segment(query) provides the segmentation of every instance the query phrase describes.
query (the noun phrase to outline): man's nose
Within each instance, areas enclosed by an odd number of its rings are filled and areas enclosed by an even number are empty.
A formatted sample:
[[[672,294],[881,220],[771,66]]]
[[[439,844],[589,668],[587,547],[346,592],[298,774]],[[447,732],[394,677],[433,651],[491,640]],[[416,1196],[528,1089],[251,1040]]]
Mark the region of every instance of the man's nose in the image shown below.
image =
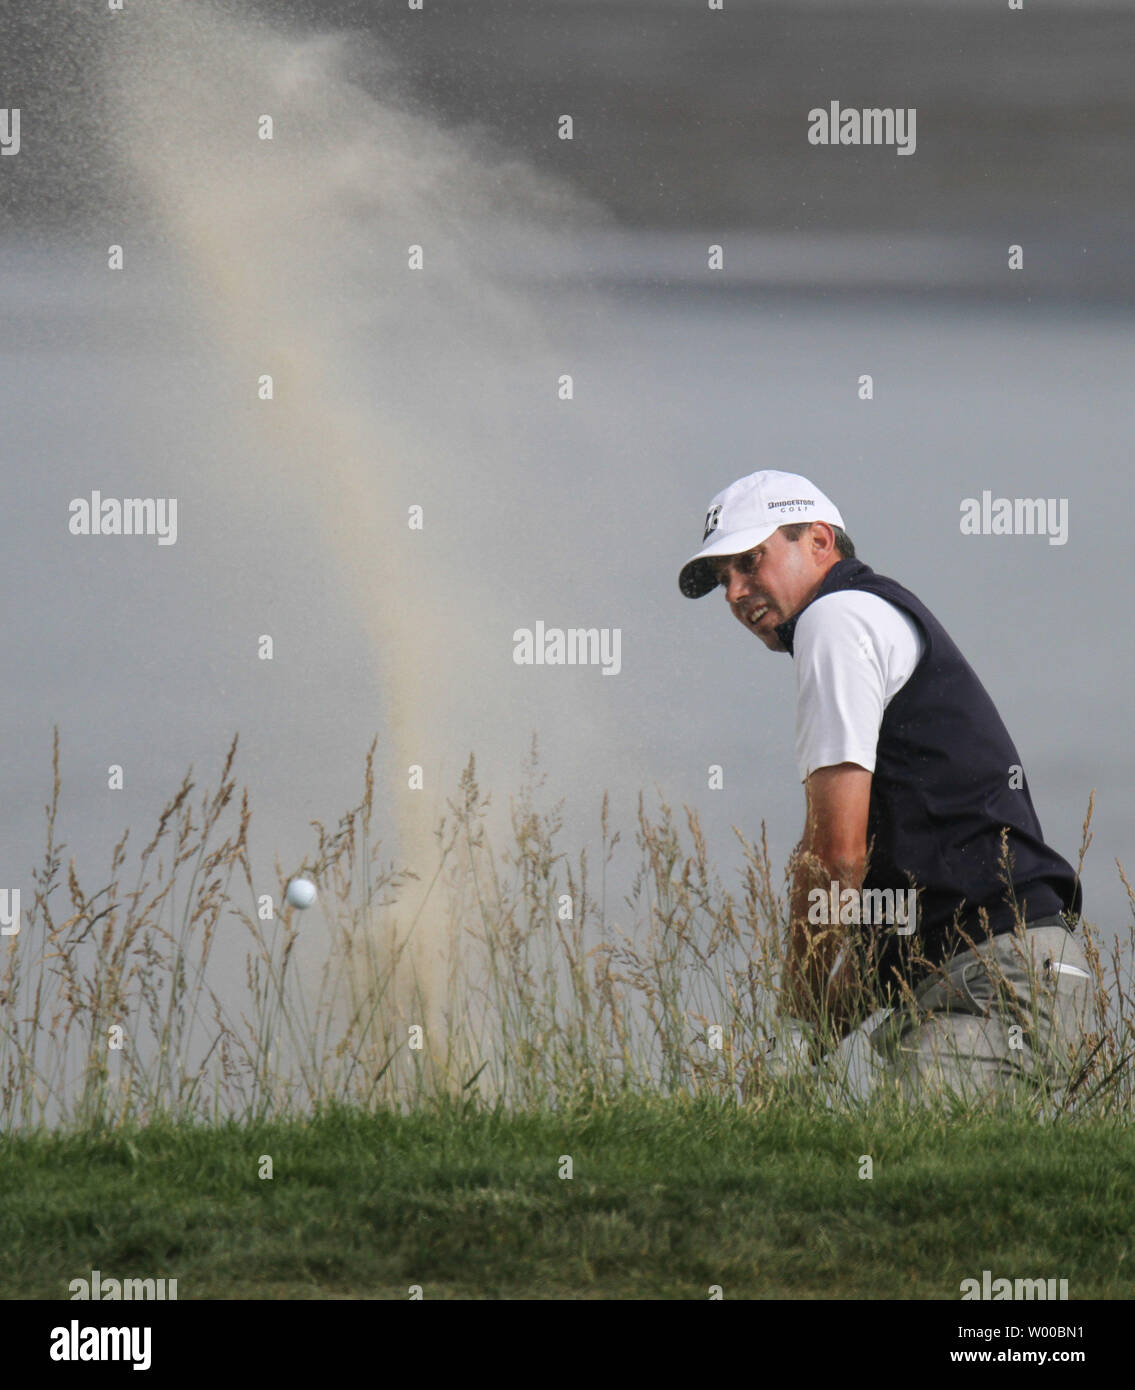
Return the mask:
[[[726,583],[726,594],[729,602],[735,602],[746,595],[749,585],[749,578],[731,567],[728,573]]]

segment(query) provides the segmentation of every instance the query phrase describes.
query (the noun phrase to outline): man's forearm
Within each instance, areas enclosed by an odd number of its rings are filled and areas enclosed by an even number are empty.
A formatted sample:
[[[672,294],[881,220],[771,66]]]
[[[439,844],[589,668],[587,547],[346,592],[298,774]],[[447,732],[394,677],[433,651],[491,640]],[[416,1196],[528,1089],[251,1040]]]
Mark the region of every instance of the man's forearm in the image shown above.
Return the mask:
[[[819,1028],[822,1033],[842,1038],[853,1028],[859,1012],[859,992],[854,976],[854,962],[845,955],[839,970],[835,969],[847,940],[847,930],[839,924],[839,893],[847,889],[860,890],[864,872],[864,858],[841,858],[820,846],[811,849],[805,840],[796,850],[785,961],[782,1002],[783,1012]],[[809,923],[810,894],[817,889],[823,891],[827,922]],[[834,905],[830,895],[833,880],[838,886]]]

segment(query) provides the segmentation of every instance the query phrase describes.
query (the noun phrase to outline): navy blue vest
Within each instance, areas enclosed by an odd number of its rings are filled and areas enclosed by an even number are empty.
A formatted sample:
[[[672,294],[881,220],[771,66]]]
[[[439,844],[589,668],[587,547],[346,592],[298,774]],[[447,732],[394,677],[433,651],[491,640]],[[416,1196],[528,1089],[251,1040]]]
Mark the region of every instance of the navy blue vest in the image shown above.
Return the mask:
[[[868,846],[870,851],[864,889],[918,889],[918,927],[914,936],[901,936],[892,925],[863,929],[882,984],[892,980],[894,970],[911,982],[925,974],[927,966],[965,948],[958,926],[975,942],[984,938],[977,909],[987,910],[991,935],[1013,929],[1014,909],[999,866],[1002,828],[1007,827],[1013,893],[1026,922],[1065,911],[1078,915],[1082,910],[1082,893],[1071,865],[1046,845],[1023,773],[1016,774],[1021,787],[1010,786],[1011,770],[1022,762],[989,694],[943,627],[913,593],[856,559],[844,559],[830,569],[812,601],[838,590],[858,590],[878,595],[908,614],[921,630],[926,648],[912,675],[884,710],[869,801]],[[775,629],[790,654],[798,613]]]

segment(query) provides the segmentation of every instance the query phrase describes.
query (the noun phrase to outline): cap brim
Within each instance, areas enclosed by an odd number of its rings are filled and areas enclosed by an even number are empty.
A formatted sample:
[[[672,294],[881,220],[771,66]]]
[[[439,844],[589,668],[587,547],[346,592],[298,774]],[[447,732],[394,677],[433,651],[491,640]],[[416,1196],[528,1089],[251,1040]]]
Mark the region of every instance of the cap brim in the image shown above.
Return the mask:
[[[703,596],[719,585],[707,560],[695,558],[688,562],[681,571],[679,577],[679,585],[682,593],[688,598],[695,599]]]
[[[708,561],[718,557],[743,553],[766,541],[778,528],[779,524],[718,535],[684,565],[679,576],[679,588],[687,598],[700,598],[719,586]]]

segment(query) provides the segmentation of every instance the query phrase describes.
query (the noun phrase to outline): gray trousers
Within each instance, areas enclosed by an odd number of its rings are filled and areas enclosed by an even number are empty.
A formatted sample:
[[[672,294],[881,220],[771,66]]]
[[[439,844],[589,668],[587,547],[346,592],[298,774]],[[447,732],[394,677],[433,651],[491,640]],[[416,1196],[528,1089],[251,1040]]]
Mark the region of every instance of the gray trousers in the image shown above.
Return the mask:
[[[952,957],[915,991],[915,1006],[899,1008],[869,1035],[873,1049],[887,1061],[879,1084],[897,1087],[908,1101],[924,1103],[944,1093],[966,1102],[1064,1089],[1086,1061],[1095,980],[1080,942],[1058,915],[1029,922],[1024,931],[1005,933]]]

